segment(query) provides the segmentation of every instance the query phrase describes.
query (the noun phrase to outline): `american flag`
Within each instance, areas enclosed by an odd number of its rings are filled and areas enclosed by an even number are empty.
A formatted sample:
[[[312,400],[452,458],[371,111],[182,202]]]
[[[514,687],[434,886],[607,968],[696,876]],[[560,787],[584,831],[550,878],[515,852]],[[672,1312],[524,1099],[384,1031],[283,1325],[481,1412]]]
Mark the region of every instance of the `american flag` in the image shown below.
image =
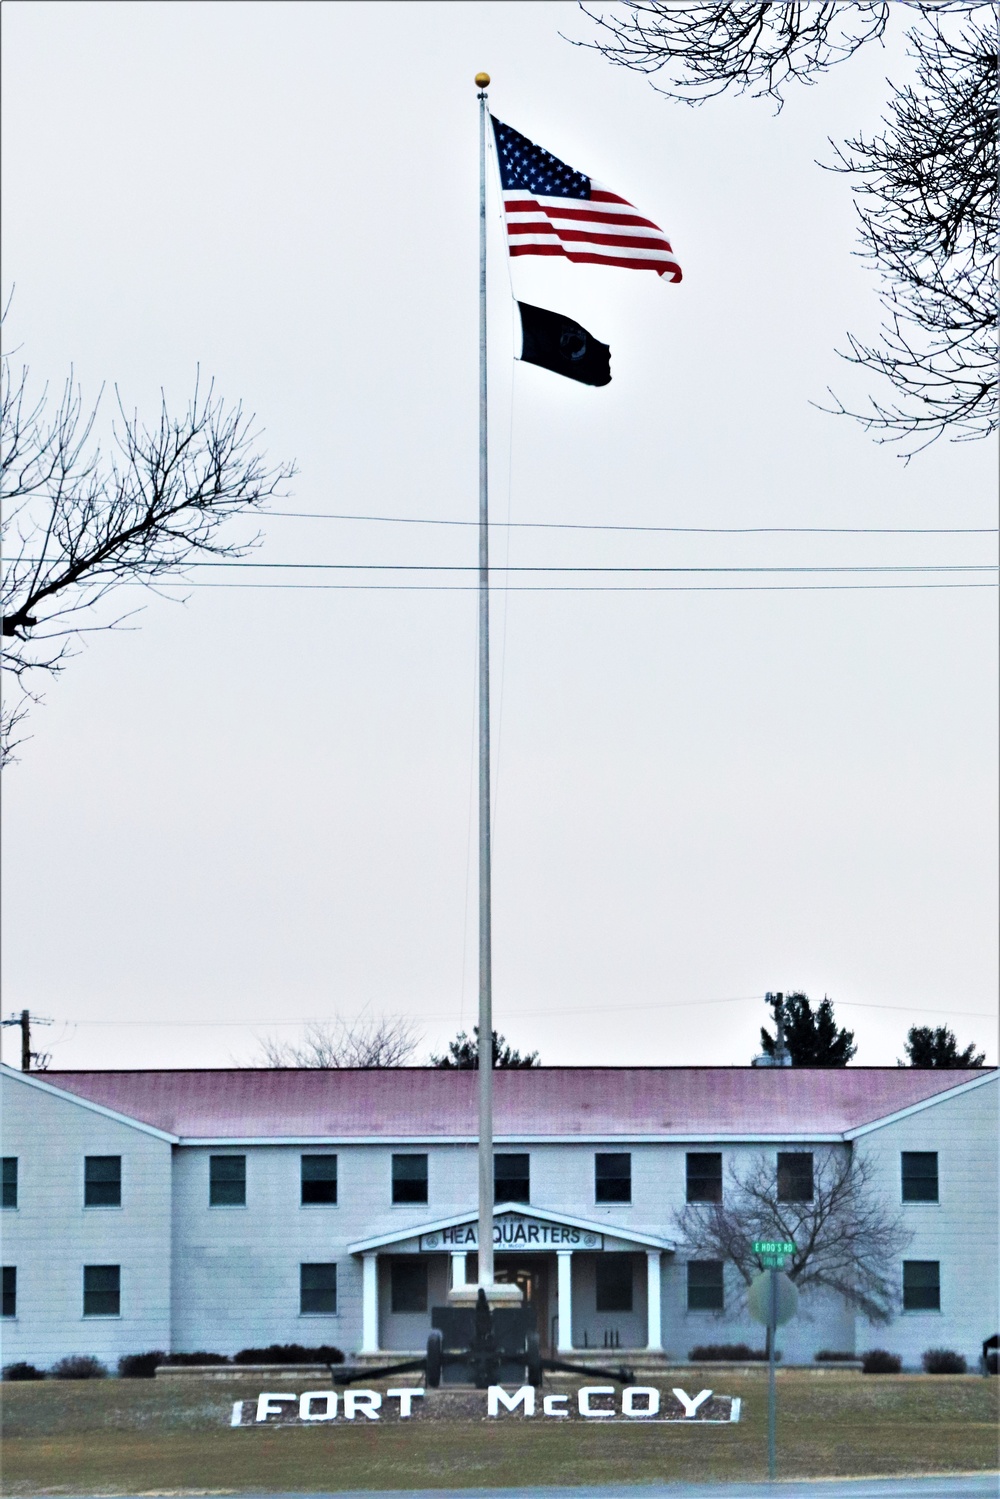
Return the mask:
[[[601,186],[492,116],[511,255],[564,255],[572,261],[653,270],[675,284],[683,279],[681,269],[663,232],[625,200]]]

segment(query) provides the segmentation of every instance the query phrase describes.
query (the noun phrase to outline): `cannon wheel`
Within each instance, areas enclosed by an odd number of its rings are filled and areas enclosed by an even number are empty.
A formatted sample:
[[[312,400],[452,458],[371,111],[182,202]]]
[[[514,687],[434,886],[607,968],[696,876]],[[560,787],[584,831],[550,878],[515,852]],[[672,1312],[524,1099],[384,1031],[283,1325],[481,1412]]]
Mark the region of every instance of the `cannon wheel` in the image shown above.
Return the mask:
[[[527,1334],[526,1345],[526,1365],[528,1384],[537,1387],[542,1384],[542,1361],[538,1333],[531,1332]]]
[[[426,1360],[426,1378],[428,1386],[435,1388],[440,1386],[441,1379],[443,1338],[440,1330],[432,1330],[428,1336]]]

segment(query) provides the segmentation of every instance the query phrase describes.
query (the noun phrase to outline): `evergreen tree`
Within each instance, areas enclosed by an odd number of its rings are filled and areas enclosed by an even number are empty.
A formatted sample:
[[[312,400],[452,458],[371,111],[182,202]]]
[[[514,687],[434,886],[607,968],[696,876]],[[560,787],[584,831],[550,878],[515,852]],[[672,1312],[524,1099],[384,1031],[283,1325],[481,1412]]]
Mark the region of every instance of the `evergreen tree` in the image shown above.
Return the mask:
[[[935,1029],[925,1026],[914,1026],[909,1029],[904,1049],[908,1058],[907,1062],[899,1061],[897,1065],[921,1068],[977,1068],[983,1066],[985,1053],[976,1051],[974,1042],[959,1053],[955,1033],[943,1025]]]
[[[471,1038],[462,1030],[450,1044],[444,1056],[431,1056],[431,1064],[436,1067],[469,1070],[478,1068],[479,1050],[479,1029],[476,1025]],[[540,1066],[538,1052],[523,1055],[506,1043],[506,1039],[494,1030],[492,1034],[493,1068],[523,1069]]]
[[[836,1025],[831,1000],[826,996],[814,1012],[807,994],[794,993],[786,996],[779,994],[772,997],[771,1004],[777,1032],[778,1014],[782,1013],[785,1045],[795,1067],[845,1067],[857,1052],[853,1032]],[[771,1057],[776,1053],[776,1035],[761,1027],[762,1050]]]

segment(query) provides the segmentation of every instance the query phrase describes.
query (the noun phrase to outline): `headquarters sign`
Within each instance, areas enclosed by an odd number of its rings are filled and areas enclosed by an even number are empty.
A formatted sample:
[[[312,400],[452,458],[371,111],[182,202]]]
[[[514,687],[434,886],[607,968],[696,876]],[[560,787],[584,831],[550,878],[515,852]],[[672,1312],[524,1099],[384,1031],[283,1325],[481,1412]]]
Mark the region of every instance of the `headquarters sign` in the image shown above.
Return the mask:
[[[566,1249],[597,1251],[604,1249],[604,1234],[561,1223],[548,1222],[514,1213],[504,1213],[495,1218],[493,1230],[494,1248],[499,1250]],[[419,1239],[419,1251],[450,1251],[473,1250],[478,1248],[478,1226],[472,1221],[422,1234]]]

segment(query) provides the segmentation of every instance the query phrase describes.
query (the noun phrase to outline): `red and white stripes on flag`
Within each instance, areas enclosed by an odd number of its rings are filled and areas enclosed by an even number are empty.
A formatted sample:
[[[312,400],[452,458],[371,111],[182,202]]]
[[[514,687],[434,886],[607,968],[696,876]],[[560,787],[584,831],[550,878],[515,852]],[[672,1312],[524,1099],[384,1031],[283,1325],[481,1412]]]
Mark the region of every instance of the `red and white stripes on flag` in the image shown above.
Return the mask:
[[[591,181],[589,197],[537,195],[520,187],[502,190],[510,255],[562,255],[577,263],[588,263],[655,271],[673,284],[682,281],[682,271],[662,230],[622,198]]]

